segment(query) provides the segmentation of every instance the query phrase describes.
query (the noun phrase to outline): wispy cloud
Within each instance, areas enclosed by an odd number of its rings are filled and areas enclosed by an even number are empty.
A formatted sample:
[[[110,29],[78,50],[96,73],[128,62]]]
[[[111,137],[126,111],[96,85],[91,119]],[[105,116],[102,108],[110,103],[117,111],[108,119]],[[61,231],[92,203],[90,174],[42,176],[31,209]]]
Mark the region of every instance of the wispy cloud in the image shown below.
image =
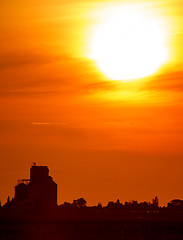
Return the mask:
[[[68,125],[68,123],[60,122],[33,122],[30,124],[35,125]]]
[[[19,67],[23,67],[26,65],[40,65],[45,64],[59,60],[59,57],[55,56],[47,55],[40,52],[41,53],[30,52],[26,52],[24,49],[24,52],[19,52],[5,53],[1,53],[0,64],[0,69],[15,68]]]
[[[165,74],[160,75],[152,78],[152,80],[148,81],[147,82],[147,83],[143,85],[140,89],[141,90],[156,91],[154,90],[161,91],[165,91],[178,92],[182,92],[183,90],[183,71],[178,71],[174,72],[169,72]]]

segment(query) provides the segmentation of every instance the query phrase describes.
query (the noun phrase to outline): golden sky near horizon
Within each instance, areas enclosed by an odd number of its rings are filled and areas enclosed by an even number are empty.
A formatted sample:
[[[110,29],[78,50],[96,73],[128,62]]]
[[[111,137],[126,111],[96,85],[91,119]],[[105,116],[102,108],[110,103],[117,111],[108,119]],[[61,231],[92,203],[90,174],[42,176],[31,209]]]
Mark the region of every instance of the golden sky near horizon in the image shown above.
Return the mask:
[[[0,151],[1,155],[0,166],[0,185],[1,191],[0,198],[4,204],[8,195],[13,196],[13,188],[19,178],[28,178],[32,162],[48,166],[53,179],[58,183],[58,191],[59,203],[82,197],[86,198],[89,204],[106,203],[107,201],[119,199],[123,202],[127,200],[150,201],[156,194],[159,198],[162,205],[175,198],[183,198],[182,182],[183,156],[183,97],[182,93],[183,89],[183,4],[181,0],[137,1],[95,1],[31,0],[27,2],[20,0],[1,0],[0,5],[0,105]],[[163,26],[160,30],[168,56],[166,61],[157,66],[157,70],[148,76],[128,81],[124,79],[116,81],[105,74],[98,65],[96,59],[91,57],[92,41],[94,34],[109,18],[110,13],[129,5],[129,12],[136,10],[134,16],[151,15],[150,21],[157,21],[158,26]],[[162,47],[150,52],[156,58],[151,62],[152,58],[143,58],[142,66],[151,67],[160,60]],[[97,48],[97,53],[106,44],[110,44],[110,35],[115,36],[116,32],[109,33],[104,31],[105,41]],[[148,44],[148,49],[152,49],[158,38],[154,38]],[[106,63],[105,49],[98,58]],[[114,61],[109,61],[104,67],[106,70]],[[136,42],[139,35],[131,35]],[[120,61],[128,59],[128,50],[126,55]],[[107,29],[112,29],[114,25],[107,25]],[[149,37],[153,31],[148,29]],[[145,37],[142,33],[140,41]],[[129,68],[130,74],[134,70]]]

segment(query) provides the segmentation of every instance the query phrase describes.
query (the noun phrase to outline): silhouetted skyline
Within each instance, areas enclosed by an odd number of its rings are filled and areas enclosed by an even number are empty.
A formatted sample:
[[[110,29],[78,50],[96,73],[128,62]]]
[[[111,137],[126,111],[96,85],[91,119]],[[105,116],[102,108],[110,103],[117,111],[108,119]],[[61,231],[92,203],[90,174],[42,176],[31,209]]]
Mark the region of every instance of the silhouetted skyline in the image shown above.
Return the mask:
[[[30,179],[25,179],[19,180],[17,185],[15,187],[15,193],[14,198],[10,199],[10,197],[7,198],[7,202],[0,208],[0,219],[24,218],[29,219],[37,217],[45,218],[78,219],[97,219],[95,218],[103,219],[108,218],[141,217],[145,218],[150,217],[168,217],[183,218],[183,200],[175,199],[168,203],[166,208],[159,206],[159,200],[157,196],[153,197],[152,202],[138,202],[134,200],[129,202],[121,203],[119,199],[115,201],[109,201],[105,207],[100,203],[96,206],[87,206],[87,201],[82,197],[75,200],[71,203],[65,201],[63,204],[57,205],[57,185],[49,174],[49,170],[47,166],[37,166],[35,163],[30,169]]]

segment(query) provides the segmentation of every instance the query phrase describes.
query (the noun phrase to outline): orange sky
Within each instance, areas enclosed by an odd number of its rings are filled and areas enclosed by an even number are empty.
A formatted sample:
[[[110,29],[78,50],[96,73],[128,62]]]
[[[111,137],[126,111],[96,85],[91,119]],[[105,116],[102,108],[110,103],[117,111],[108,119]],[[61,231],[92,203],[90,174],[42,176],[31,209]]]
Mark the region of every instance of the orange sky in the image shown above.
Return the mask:
[[[15,184],[19,178],[28,178],[30,167],[33,161],[39,164],[49,166],[51,174],[58,185],[58,202],[70,201],[80,197],[85,197],[89,205],[119,199],[123,202],[132,200],[149,201],[157,194],[162,205],[175,198],[183,198],[182,182],[183,156],[183,94],[183,51],[181,47],[183,40],[183,8],[181,0],[169,1],[143,1],[145,8],[153,8],[164,21],[168,29],[167,40],[171,54],[171,61],[167,63],[153,76],[133,82],[114,81],[105,77],[96,66],[95,62],[87,57],[89,46],[89,40],[92,30],[100,21],[100,11],[112,5],[123,3],[125,1],[98,1],[30,0],[26,2],[22,0],[1,0],[0,7],[0,44],[0,135],[0,150],[1,154],[0,169],[0,198],[4,204],[8,195],[13,196]],[[143,4],[139,1],[132,1],[138,4]]]

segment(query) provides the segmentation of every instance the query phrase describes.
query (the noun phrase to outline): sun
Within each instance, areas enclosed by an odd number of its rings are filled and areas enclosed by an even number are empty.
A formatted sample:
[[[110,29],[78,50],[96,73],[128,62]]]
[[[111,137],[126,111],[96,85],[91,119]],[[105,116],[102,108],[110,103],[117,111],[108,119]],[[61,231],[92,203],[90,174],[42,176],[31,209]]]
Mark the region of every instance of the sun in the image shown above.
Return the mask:
[[[163,25],[156,15],[154,15],[146,9],[142,9],[135,6],[120,6],[109,9],[105,14],[104,21],[95,28],[92,34],[90,45],[90,52],[89,57],[95,60],[100,70],[109,78],[113,80],[129,80],[141,78],[149,76],[155,73],[163,64],[167,62],[169,57],[165,31]]]

